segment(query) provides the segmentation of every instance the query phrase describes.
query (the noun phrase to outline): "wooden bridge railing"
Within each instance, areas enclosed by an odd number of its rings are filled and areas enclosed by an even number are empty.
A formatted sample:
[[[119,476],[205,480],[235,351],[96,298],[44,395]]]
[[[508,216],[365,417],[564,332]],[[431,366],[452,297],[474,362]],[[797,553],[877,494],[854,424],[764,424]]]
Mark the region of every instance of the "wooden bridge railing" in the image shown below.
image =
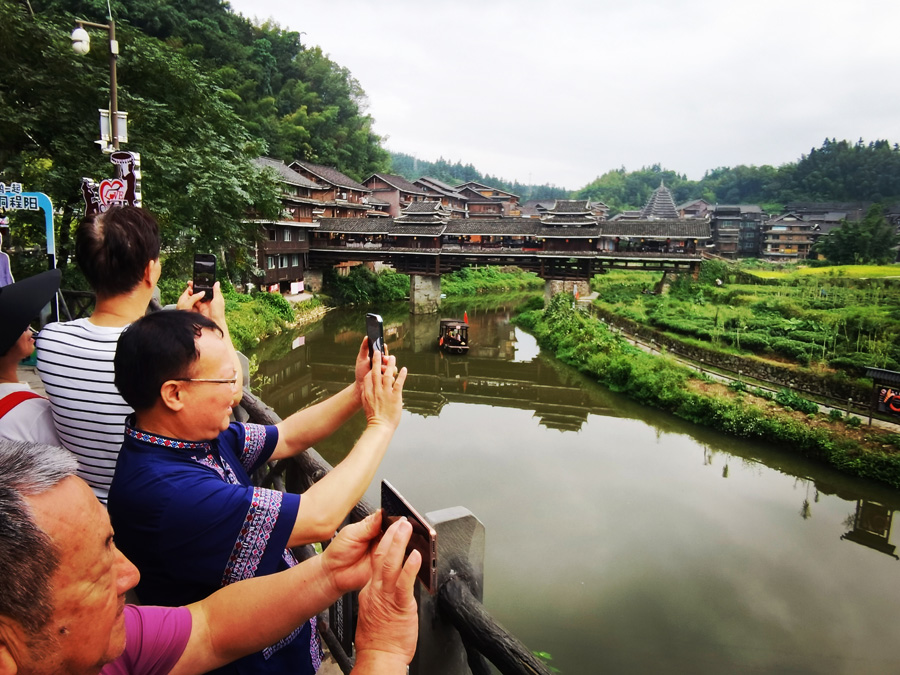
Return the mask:
[[[408,671],[414,675],[490,675],[487,659],[504,675],[551,675],[547,666],[490,616],[483,606],[483,569],[485,530],[480,521],[464,507],[455,507],[425,514],[437,532],[438,590],[432,597],[417,583],[416,594],[419,616],[419,637],[416,654]],[[312,449],[294,458],[278,462],[254,477],[256,482],[263,486],[303,492],[333,468]],[[348,674],[353,666],[352,637],[355,630],[356,594],[351,594],[340,601],[320,618],[320,634],[343,673]],[[248,422],[275,424],[281,421],[277,414],[257,397],[245,391],[241,406]],[[372,506],[361,500],[347,517],[347,522],[358,522],[374,511]],[[300,560],[314,555],[311,545],[294,550]]]

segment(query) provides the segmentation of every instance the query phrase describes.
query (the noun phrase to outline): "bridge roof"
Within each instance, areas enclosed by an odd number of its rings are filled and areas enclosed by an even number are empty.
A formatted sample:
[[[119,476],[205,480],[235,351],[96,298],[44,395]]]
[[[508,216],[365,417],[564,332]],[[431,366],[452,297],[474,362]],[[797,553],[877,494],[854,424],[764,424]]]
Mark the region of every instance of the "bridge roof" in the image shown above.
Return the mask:
[[[321,232],[433,236],[446,235],[487,235],[526,236],[546,238],[574,238],[623,237],[689,239],[710,239],[709,223],[701,220],[651,221],[644,220],[605,221],[589,227],[554,227],[543,225],[539,220],[531,218],[501,218],[479,219],[451,218],[446,224],[417,222],[405,223],[392,218],[323,218],[318,221]]]
[[[625,220],[607,221],[603,223],[603,236],[614,236],[654,238],[676,238],[707,239],[711,237],[709,225],[705,220]]]
[[[319,230],[323,232],[344,233],[388,234],[394,220],[390,218],[364,218],[324,218],[319,220]]]

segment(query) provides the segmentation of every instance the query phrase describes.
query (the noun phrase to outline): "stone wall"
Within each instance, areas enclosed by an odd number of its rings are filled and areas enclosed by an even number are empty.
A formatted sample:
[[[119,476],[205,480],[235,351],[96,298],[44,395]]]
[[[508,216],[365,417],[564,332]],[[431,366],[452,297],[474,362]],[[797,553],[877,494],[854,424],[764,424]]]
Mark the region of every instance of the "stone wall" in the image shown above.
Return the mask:
[[[736,374],[740,372],[743,376],[800,392],[845,402],[850,398],[855,402],[865,405],[872,395],[871,385],[865,386],[852,379],[839,377],[824,378],[812,373],[736,355],[724,354],[707,348],[685,344],[671,338],[659,331],[592,305],[591,313],[606,323],[646,343],[654,343],[657,347],[695,362],[708,365],[713,368]]]

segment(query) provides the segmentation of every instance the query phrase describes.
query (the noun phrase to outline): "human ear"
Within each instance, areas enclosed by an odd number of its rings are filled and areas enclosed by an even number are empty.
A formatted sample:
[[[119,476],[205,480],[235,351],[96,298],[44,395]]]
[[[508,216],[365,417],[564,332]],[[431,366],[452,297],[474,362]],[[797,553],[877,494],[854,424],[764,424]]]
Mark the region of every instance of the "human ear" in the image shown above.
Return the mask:
[[[184,406],[184,399],[185,393],[179,382],[172,380],[168,380],[162,386],[160,392],[160,396],[165,406],[169,409],[176,412],[181,411]]]
[[[10,628],[0,617],[0,675],[15,675],[18,671],[18,665],[14,656],[11,648],[8,644],[10,632]]]

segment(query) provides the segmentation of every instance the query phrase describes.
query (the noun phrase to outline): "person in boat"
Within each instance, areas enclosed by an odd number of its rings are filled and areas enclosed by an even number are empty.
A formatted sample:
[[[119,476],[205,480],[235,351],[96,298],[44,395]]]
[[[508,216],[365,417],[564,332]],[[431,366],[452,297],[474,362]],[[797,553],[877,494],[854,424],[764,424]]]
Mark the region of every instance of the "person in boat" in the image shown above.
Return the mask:
[[[346,591],[360,588],[355,673],[359,675],[404,675],[415,651],[418,621],[413,589],[421,557],[414,550],[404,564],[403,556],[413,528],[406,520],[392,524],[379,542],[381,512],[343,529],[323,554],[280,573],[231,585],[193,604],[176,608],[125,605],[125,594],[138,580],[138,571],[117,548],[107,512],[86,483],[75,475],[77,460],[63,448],[0,439],[0,641],[0,675],[199,675],[281,638],[305,620],[332,604]]]
[[[220,327],[199,314],[176,310],[149,314],[127,328],[120,339],[115,359],[115,383],[135,413],[126,422],[126,434],[109,494],[109,511],[120,548],[137,566],[142,576],[136,590],[141,602],[175,606],[198,601],[223,586],[242,579],[274,573],[297,564],[289,548],[330,539],[366,490],[400,421],[406,368],[398,371],[394,356],[387,357],[383,368],[378,349],[370,363],[366,338],[361,342],[356,361],[356,381],[332,398],[293,414],[274,427],[229,422],[236,375]],[[367,426],[353,449],[337,467],[301,495],[254,487],[249,476],[270,461],[297,455],[328,436],[361,407],[365,410]],[[320,648],[313,618],[286,638],[216,673],[313,673],[319,666]]]
[[[161,273],[159,227],[152,213],[138,207],[114,205],[105,212],[86,216],[76,230],[75,255],[79,267],[96,294],[96,305],[91,317],[49,324],[42,329],[37,339],[38,371],[51,404],[54,420],[63,446],[78,456],[80,476],[90,484],[98,498],[105,502],[124,434],[124,419],[132,411],[114,385],[113,361],[118,339],[126,327],[146,313]],[[224,300],[216,285],[211,302],[202,302],[204,293],[194,294],[189,281],[176,306],[203,314],[214,320],[227,332],[224,316]],[[239,386],[234,403],[240,402]],[[238,364],[236,352],[232,351],[232,359]]]
[[[60,445],[48,399],[30,390],[29,385],[18,380],[18,364],[33,353],[35,342],[30,324],[53,298],[59,289],[61,274],[60,270],[50,270],[0,288],[0,367],[0,438]]]

